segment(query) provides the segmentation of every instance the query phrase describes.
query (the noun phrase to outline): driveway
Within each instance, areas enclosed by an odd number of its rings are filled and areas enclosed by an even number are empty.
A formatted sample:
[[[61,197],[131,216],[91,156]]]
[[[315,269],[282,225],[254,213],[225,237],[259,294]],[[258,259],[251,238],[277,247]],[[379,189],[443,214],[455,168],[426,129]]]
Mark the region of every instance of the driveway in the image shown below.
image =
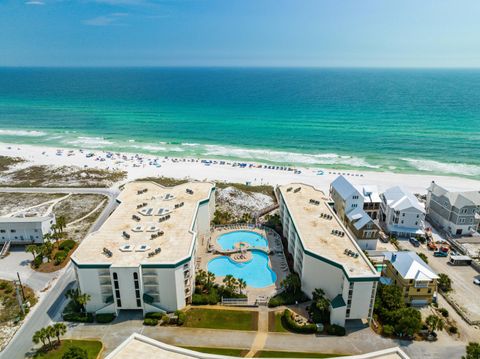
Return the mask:
[[[18,280],[17,273],[18,272],[23,283],[31,288],[36,292],[39,293],[47,287],[50,281],[59,275],[56,273],[42,273],[35,271],[29,266],[33,258],[31,253],[25,253],[25,246],[13,246],[10,250],[10,254],[6,257],[0,260],[0,278],[8,280]]]
[[[475,277],[479,277],[479,273],[470,266],[452,266],[448,264],[448,257],[434,257],[433,252],[426,247],[426,245],[421,244],[420,247],[415,247],[407,240],[400,240],[399,243],[402,248],[419,253],[424,253],[428,259],[428,264],[435,272],[447,274],[452,280],[452,285],[453,291],[448,294],[466,314],[472,321],[480,321],[480,302],[477,297],[480,296],[480,286],[473,284],[473,280]]]

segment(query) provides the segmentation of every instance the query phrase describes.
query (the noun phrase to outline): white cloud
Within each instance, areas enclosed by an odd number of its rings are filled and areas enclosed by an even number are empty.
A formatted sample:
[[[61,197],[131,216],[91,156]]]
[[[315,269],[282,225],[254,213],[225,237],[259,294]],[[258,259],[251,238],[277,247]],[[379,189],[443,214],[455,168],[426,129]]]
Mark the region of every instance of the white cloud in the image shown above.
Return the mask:
[[[84,24],[90,26],[106,26],[111,25],[117,22],[122,18],[128,16],[128,13],[124,13],[116,12],[117,13],[112,13],[108,15],[105,15],[96,17],[89,19],[83,21]]]
[[[45,5],[45,2],[38,0],[32,0],[30,1],[26,1],[25,4],[28,5]]]

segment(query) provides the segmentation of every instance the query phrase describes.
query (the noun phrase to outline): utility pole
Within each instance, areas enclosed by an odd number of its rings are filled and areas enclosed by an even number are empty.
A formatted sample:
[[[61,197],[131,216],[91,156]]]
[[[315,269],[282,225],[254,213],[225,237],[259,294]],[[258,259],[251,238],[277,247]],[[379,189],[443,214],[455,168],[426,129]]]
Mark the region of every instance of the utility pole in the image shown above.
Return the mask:
[[[19,272],[17,272],[17,275],[21,290],[22,294],[23,301],[27,300],[26,299],[23,286],[20,278]]]
[[[16,295],[18,303],[23,315],[25,315],[25,309],[23,303],[22,297],[21,297],[19,289],[19,284],[21,288],[21,282],[20,284],[16,281],[14,281],[16,289]]]

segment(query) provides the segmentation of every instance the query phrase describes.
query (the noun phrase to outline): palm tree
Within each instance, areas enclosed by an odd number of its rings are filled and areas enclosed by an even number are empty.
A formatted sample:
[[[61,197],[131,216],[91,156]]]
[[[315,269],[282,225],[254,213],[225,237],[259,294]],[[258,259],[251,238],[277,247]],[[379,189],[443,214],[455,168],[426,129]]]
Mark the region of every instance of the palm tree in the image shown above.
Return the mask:
[[[48,346],[51,348],[52,347],[51,338],[55,335],[53,329],[53,327],[49,326],[44,328],[43,328],[39,331],[43,331],[44,335],[48,342]]]
[[[294,294],[294,295],[300,290],[301,286],[301,282],[299,276],[296,274],[292,273],[292,274],[287,275],[287,277],[280,283],[281,287],[285,289],[285,291]]]
[[[66,226],[66,220],[65,216],[62,215],[56,218],[56,225],[62,233],[63,233]]]
[[[426,318],[425,323],[431,333],[433,333],[437,330],[443,330],[444,326],[444,320],[435,315],[430,315]]]
[[[55,334],[56,338],[57,336],[57,342],[59,346],[60,344],[60,336],[64,335],[66,333],[67,329],[65,324],[63,323],[55,323],[53,327]]]
[[[209,271],[206,273],[207,287],[210,288],[212,284],[215,280],[215,274]]]
[[[35,259],[38,248],[37,245],[32,244],[27,246],[26,245],[25,251],[28,253],[32,253],[34,261]]]
[[[246,281],[241,278],[239,278],[238,281],[238,287],[241,295],[242,293],[243,295],[242,290],[245,289],[247,285]]]
[[[32,338],[33,343],[38,344],[39,342],[43,342],[42,343],[43,348],[46,344],[46,336],[44,330],[43,330],[44,328],[41,329],[35,332]]]
[[[228,276],[227,274],[223,280],[223,282],[227,288],[230,292],[233,292],[234,289],[236,284],[236,279],[232,276],[234,275],[228,274]]]
[[[198,285],[204,285],[205,283],[206,278],[206,274],[205,270],[201,269],[197,271],[196,277],[196,281]]]
[[[81,307],[81,311],[85,313],[86,315],[86,304],[90,301],[91,297],[90,295],[86,293],[81,293],[77,298],[77,302],[80,306]]]
[[[40,246],[40,254],[41,254],[45,257],[47,257],[48,262],[50,262],[52,253],[53,251],[53,244],[50,242],[48,241],[46,242]]]

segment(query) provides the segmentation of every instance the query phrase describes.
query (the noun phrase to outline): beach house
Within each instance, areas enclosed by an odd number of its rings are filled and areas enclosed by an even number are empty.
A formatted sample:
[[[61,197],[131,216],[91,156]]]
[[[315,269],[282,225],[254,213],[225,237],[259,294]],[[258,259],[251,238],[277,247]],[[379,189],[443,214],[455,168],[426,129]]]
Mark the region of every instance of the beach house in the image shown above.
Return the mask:
[[[287,240],[289,253],[293,256],[293,268],[300,278],[303,291],[310,296],[316,288],[322,289],[331,302],[330,322],[336,324],[344,326],[346,321],[356,319],[371,319],[372,315],[377,285],[380,276],[366,257],[357,243],[329,204],[330,199],[321,191],[311,186],[303,184],[290,184],[276,187],[275,191],[279,202],[280,218],[283,225],[283,235]]]
[[[401,290],[406,303],[413,305],[425,305],[431,303],[436,292],[438,275],[415,253],[410,251],[403,251],[399,252],[385,252],[385,266],[381,274],[389,279],[387,283],[398,286]]]
[[[215,185],[211,183],[199,182],[192,182],[168,188],[152,182],[138,181],[126,184],[118,198],[119,205],[99,230],[89,235],[80,245],[72,257],[79,288],[84,293],[89,294],[91,298],[87,305],[87,311],[98,313],[117,313],[121,310],[140,310],[144,312],[173,311],[183,307],[190,302],[194,287],[194,278],[196,267],[195,255],[198,242],[204,240],[210,230],[210,222],[215,203],[214,197]]]
[[[52,226],[56,223],[54,213],[43,216],[39,216],[35,214],[25,214],[17,216],[7,217],[0,217],[0,244],[9,242],[12,244],[39,244],[43,243],[45,234],[52,233]]]
[[[401,237],[410,237],[424,234],[425,208],[413,194],[398,186],[388,189],[380,195],[382,201],[380,206],[381,214],[380,222],[388,233]]]
[[[440,228],[446,231],[453,236],[458,236],[470,234],[477,232],[480,220],[480,191],[472,191],[460,192],[450,191],[444,188],[432,181],[428,189],[426,207],[427,217],[430,222]]]
[[[330,196],[333,201],[333,208],[343,222],[354,237],[362,250],[372,250],[376,249],[380,229],[378,224],[373,220],[379,218],[380,198],[377,189],[373,186],[355,186],[348,181],[345,177],[339,176],[330,184]]]

